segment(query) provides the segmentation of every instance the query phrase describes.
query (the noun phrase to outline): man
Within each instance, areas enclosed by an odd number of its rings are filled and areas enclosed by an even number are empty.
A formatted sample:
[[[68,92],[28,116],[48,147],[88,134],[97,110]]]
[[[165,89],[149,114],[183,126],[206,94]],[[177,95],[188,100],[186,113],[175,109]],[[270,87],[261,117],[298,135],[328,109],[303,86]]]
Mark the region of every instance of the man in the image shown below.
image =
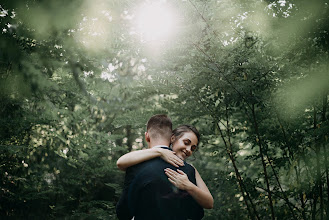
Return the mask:
[[[120,220],[130,220],[133,216],[135,220],[172,220],[201,219],[203,216],[203,210],[189,194],[185,191],[180,190],[176,188],[169,182],[167,177],[164,172],[164,168],[170,168],[177,171],[177,168],[167,163],[160,158],[155,158],[130,167],[126,170],[126,174],[123,193],[117,205],[117,215]],[[172,134],[172,123],[169,117],[165,115],[155,115],[150,118],[147,124],[147,131],[145,137],[149,148],[158,147],[168,148]],[[178,168],[186,173],[191,182],[196,183],[194,168],[188,164],[184,162],[185,166]]]

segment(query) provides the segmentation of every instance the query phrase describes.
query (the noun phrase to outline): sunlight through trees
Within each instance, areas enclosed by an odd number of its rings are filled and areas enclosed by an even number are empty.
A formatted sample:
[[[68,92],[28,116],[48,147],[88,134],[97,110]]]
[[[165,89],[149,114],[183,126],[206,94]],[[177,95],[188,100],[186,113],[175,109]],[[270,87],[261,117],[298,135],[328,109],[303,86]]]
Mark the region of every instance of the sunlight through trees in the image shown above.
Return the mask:
[[[329,6],[326,0],[305,1],[279,0],[274,1],[202,0],[162,1],[92,0],[5,0],[0,3],[0,119],[1,123],[0,132],[0,218],[7,219],[116,219],[115,206],[122,190],[124,174],[116,168],[116,160],[125,153],[147,147],[143,136],[147,119],[154,114],[165,113],[171,117],[175,126],[182,124],[194,124],[202,134],[200,148],[189,161],[197,168],[215,199],[214,209],[205,211],[205,219],[329,219],[329,169],[328,154],[329,115],[328,106],[329,80],[328,66],[329,36],[328,28]]]

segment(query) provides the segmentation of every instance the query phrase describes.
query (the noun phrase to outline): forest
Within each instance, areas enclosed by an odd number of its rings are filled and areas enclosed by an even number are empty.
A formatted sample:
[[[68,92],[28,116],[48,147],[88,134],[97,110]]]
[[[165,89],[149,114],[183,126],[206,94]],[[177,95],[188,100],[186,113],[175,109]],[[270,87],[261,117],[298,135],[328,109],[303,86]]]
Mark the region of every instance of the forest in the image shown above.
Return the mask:
[[[116,219],[115,207],[121,195],[125,173],[117,168],[116,162],[119,157],[128,152],[147,148],[144,136],[147,121],[153,114],[168,114],[172,120],[174,127],[183,124],[195,125],[202,135],[198,149],[188,161],[196,167],[214,198],[214,208],[205,210],[204,220],[233,219],[304,219],[329,219],[329,112],[328,105],[329,81],[329,0],[135,0],[2,0],[0,5],[0,219]]]

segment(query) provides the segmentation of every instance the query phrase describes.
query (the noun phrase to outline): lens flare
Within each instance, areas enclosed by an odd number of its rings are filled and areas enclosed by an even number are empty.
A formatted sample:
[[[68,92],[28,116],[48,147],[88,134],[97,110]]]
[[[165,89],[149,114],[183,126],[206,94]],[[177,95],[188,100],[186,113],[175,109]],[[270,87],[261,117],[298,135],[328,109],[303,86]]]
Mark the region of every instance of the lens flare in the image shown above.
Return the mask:
[[[168,3],[161,1],[163,2],[155,2],[147,4],[146,3],[139,8],[136,14],[136,30],[139,35],[141,35],[142,40],[146,41],[150,41],[163,40],[168,39],[172,35],[175,30],[175,23],[177,19],[173,10]]]

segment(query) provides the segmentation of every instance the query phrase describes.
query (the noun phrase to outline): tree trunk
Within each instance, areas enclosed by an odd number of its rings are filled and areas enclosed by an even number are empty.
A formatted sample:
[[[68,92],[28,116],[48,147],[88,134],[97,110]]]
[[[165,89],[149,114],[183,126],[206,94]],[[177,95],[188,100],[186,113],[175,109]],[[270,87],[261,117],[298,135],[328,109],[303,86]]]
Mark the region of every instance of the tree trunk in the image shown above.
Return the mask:
[[[256,132],[257,138],[256,142],[257,142],[259,146],[260,154],[261,159],[264,172],[264,176],[266,183],[268,192],[269,204],[271,212],[271,219],[274,220],[275,220],[274,208],[273,205],[271,192],[270,187],[269,180],[267,172],[265,159],[264,156],[263,148],[261,139],[260,134],[258,129],[258,125],[255,112],[255,107],[253,103],[252,108],[252,113],[255,131]]]
[[[293,160],[294,160],[294,156],[293,152],[290,147],[291,143],[288,138],[282,122],[276,110],[275,113],[277,117],[283,135],[289,154],[288,159],[289,157],[289,164],[291,165],[290,159]],[[304,194],[301,192],[299,195],[301,203],[302,211],[302,215],[304,220],[308,219],[306,218],[305,207]],[[296,174],[296,178],[297,184],[300,184],[300,181],[298,169],[294,164],[294,169]],[[283,192],[283,191],[279,182],[275,171],[271,164],[272,169],[280,187],[281,191]],[[287,198],[285,197],[286,202],[289,206],[290,211],[292,212],[294,218],[296,218],[294,214],[293,210],[289,204]],[[298,162],[298,168],[299,166],[299,160]],[[298,145],[295,143],[294,143],[294,144]]]
[[[323,193],[322,178],[320,166],[321,166],[320,163],[321,158],[320,157],[320,150],[318,146],[316,146],[316,167],[317,165],[316,171],[317,175],[316,173],[317,179],[316,183],[317,191],[316,196],[319,196],[320,200],[320,219],[323,220],[323,213],[324,209],[323,198]]]
[[[313,205],[311,209],[312,215],[312,220],[316,220],[316,211],[317,207],[316,209],[317,203],[317,193],[315,192],[313,192]],[[315,188],[315,191],[317,191],[317,188]]]
[[[294,212],[284,191],[283,190],[278,177],[274,168],[271,161],[272,161],[271,158],[270,159],[268,155],[266,155],[272,170],[279,187],[285,201],[293,217],[293,219],[297,220],[297,219]]]
[[[304,194],[302,191],[299,195],[301,203],[302,211],[302,215],[304,220],[307,220],[306,215],[305,208],[306,206],[304,198]],[[297,181],[297,183],[300,183],[300,179],[298,170],[296,166],[294,167],[295,169]],[[300,163],[298,160],[298,167],[300,167]]]
[[[323,93],[322,98],[322,121],[324,122],[326,120],[326,116],[327,106],[328,105],[327,100],[327,94],[325,93]]]
[[[242,178],[238,169],[233,155],[232,152],[231,144],[230,143],[228,144],[220,127],[218,123],[216,123],[216,124],[218,128],[222,139],[225,145],[227,153],[232,163],[239,186],[241,192],[250,217],[251,219],[255,219],[260,220],[256,209],[248,192],[244,186]],[[247,201],[249,200],[250,203],[253,210],[253,214],[252,212]],[[229,144],[230,146],[230,147],[228,146]]]
[[[325,170],[326,177],[327,193],[326,214],[326,218],[329,219],[329,179],[328,162],[328,155],[326,147],[327,138],[329,138],[326,136],[324,137],[323,138],[323,143],[322,145],[324,154]],[[326,120],[326,114],[328,102],[327,101],[327,92],[323,93],[322,102],[322,122],[325,122]]]
[[[326,216],[328,220],[329,218],[329,179],[328,162],[328,158],[327,160],[328,154],[326,149],[326,145],[324,143],[323,146],[324,153],[325,163],[325,169],[326,179],[327,191],[327,195],[326,212]]]
[[[324,209],[323,200],[323,195],[322,180],[320,160],[321,160],[320,155],[320,147],[317,140],[315,140],[315,144],[316,162],[316,196],[319,196],[320,200],[320,219],[323,220],[323,213]],[[316,108],[314,105],[314,111],[313,118],[314,116],[313,124],[313,128],[314,130],[317,129],[317,123]]]
[[[131,152],[132,148],[132,142],[133,144],[131,129],[131,125],[127,125],[126,128],[126,133],[127,141],[128,151]]]

